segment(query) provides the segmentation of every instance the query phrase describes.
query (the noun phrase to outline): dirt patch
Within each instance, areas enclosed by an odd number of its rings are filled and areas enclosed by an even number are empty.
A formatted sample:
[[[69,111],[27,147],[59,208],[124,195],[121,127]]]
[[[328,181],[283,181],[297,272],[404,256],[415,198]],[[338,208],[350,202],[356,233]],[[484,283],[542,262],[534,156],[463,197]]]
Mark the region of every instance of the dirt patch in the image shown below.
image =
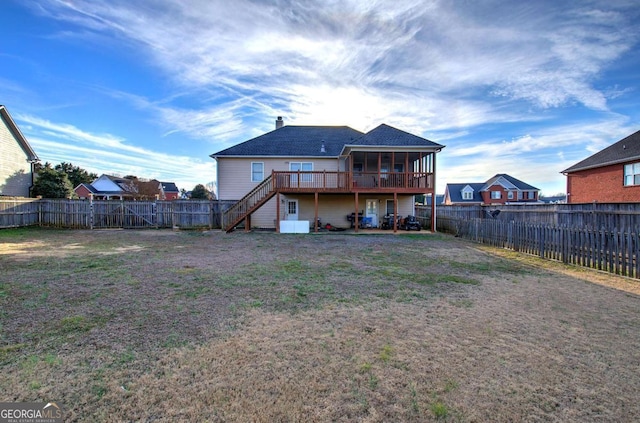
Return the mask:
[[[32,254],[0,254],[0,323],[2,327],[0,342],[0,401],[55,401],[67,407],[69,421],[367,421],[371,422],[404,421],[639,421],[640,409],[635,397],[640,388],[640,309],[634,281],[486,248],[444,235],[385,236],[334,234],[291,236],[261,233],[142,231],[95,232],[35,230],[23,235],[45,244],[31,246]],[[8,236],[0,231],[0,247]]]

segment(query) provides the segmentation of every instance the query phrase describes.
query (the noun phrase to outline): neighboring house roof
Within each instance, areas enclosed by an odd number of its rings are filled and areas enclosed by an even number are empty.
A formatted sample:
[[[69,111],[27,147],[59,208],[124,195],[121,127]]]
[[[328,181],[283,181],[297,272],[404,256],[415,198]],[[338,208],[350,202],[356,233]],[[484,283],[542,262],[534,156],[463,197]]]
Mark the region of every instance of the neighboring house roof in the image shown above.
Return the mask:
[[[638,131],[592,155],[572,166],[562,171],[561,173],[570,173],[589,169],[618,164],[634,160],[640,160],[640,131]]]
[[[0,105],[0,115],[7,124],[10,130],[14,135],[16,139],[25,152],[27,156],[29,161],[35,162],[40,160],[32,148],[15,123],[4,105]]]
[[[482,191],[486,191],[492,186],[496,184],[502,185],[505,189],[510,190],[519,190],[523,191],[538,190],[540,189],[534,187],[515,178],[509,175],[505,174],[498,174],[486,181],[485,185],[482,189]]]
[[[347,126],[285,126],[211,155],[212,158],[223,157],[246,156],[262,157],[266,156],[315,157],[339,157],[346,146],[388,146],[392,147],[427,146],[436,149],[444,148],[444,146],[383,124],[365,134]]]
[[[87,190],[93,194],[95,194],[99,192],[98,190],[94,188],[91,184],[81,183],[75,189],[74,187],[74,191],[80,189],[78,188],[83,187]]]
[[[118,177],[111,175],[104,174],[89,184],[81,184],[73,190],[76,190],[81,187],[85,187],[90,192],[95,195],[121,196],[145,198],[151,198],[160,194],[160,189],[161,183],[165,192],[180,192],[174,182],[160,182],[154,179],[150,180],[130,179]],[[107,184],[120,190],[104,189],[100,189],[92,184],[106,179],[113,182],[113,185]]]
[[[160,182],[164,191],[167,192],[179,192],[179,190],[175,183],[171,182]]]
[[[446,184],[445,197],[447,194],[450,201],[456,203],[482,203],[483,201],[481,194],[481,190],[485,187],[485,183],[455,183],[451,184]],[[471,199],[464,199],[462,193],[467,187],[471,188],[473,191]]]
[[[550,196],[540,197],[539,200],[545,203],[566,203],[567,198],[566,195],[561,195],[557,196]]]

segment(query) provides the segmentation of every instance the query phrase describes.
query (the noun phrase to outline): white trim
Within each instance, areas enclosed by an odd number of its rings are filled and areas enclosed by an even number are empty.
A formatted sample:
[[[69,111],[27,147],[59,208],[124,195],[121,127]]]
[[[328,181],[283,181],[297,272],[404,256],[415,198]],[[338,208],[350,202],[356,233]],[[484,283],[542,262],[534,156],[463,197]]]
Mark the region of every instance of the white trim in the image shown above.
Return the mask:
[[[250,174],[250,178],[251,182],[261,182],[264,180],[265,176],[265,169],[264,162],[251,162]],[[253,168],[254,164],[258,164],[262,165],[262,178],[258,180],[255,180],[254,177],[254,170]]]

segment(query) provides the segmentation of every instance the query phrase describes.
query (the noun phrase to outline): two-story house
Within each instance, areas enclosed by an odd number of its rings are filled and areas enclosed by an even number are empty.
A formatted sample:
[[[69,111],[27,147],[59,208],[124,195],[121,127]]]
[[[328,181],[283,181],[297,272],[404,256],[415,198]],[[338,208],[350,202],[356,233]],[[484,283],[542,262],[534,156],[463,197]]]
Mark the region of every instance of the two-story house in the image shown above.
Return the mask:
[[[477,183],[452,183],[446,185],[445,193],[443,203],[447,205],[468,205],[509,204],[538,203],[539,189],[506,174],[497,174],[485,182]]]
[[[435,193],[436,155],[444,146],[420,137],[383,124],[366,133],[344,126],[287,126],[279,116],[275,130],[213,154],[217,167],[218,199],[238,201],[224,215],[225,229],[229,231],[243,222],[246,230],[255,227],[280,229],[280,221],[308,221],[314,230],[318,229],[318,219],[335,227],[346,227],[350,225],[349,216],[353,215],[358,231],[358,216],[364,217],[373,227],[380,226],[384,215],[404,216],[414,214],[414,195]]]
[[[31,188],[34,180],[34,166],[39,160],[36,154],[11,117],[5,106],[0,105],[0,196],[29,197]]]
[[[562,171],[567,177],[567,203],[614,202],[640,202],[640,130],[630,135]]]

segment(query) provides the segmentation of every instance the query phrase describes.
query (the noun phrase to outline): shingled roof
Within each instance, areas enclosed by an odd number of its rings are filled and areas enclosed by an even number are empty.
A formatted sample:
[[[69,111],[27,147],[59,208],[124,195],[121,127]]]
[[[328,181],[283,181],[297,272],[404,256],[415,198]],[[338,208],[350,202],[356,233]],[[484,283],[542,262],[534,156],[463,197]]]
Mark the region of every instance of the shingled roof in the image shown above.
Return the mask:
[[[364,134],[347,126],[283,126],[283,127],[210,155],[214,158],[218,157],[241,156],[293,156],[334,157],[339,155],[345,143],[350,143]],[[325,153],[321,152],[323,143],[325,147]]]
[[[445,147],[429,140],[409,133],[390,126],[385,124],[382,124],[357,139],[353,144],[349,143],[346,144],[355,145],[380,146],[426,146],[436,148],[442,148]]]
[[[481,190],[485,187],[485,183],[451,183],[446,185],[446,194],[448,193],[449,198],[451,202],[460,203],[482,203],[483,199],[481,194]],[[464,199],[462,196],[462,190],[468,186],[473,190],[471,199]]]
[[[338,157],[346,146],[391,146],[395,147],[406,146],[414,146],[438,148],[443,148],[444,146],[385,124],[382,124],[365,134],[347,126],[285,126],[211,155],[212,158],[222,157],[245,156],[261,157],[265,156],[320,157]],[[322,148],[324,144],[324,152]]]
[[[507,174],[497,174],[491,178],[487,181],[481,191],[489,190],[490,186],[497,182],[501,179],[505,180],[519,190],[527,191],[528,190],[538,190],[538,188],[532,186],[511,176]],[[514,188],[508,187],[504,188],[509,188],[513,189]]]
[[[623,163],[636,160],[640,160],[640,131],[638,131],[602,150],[594,154],[574,165],[562,171],[561,173],[569,173],[606,166]]]

